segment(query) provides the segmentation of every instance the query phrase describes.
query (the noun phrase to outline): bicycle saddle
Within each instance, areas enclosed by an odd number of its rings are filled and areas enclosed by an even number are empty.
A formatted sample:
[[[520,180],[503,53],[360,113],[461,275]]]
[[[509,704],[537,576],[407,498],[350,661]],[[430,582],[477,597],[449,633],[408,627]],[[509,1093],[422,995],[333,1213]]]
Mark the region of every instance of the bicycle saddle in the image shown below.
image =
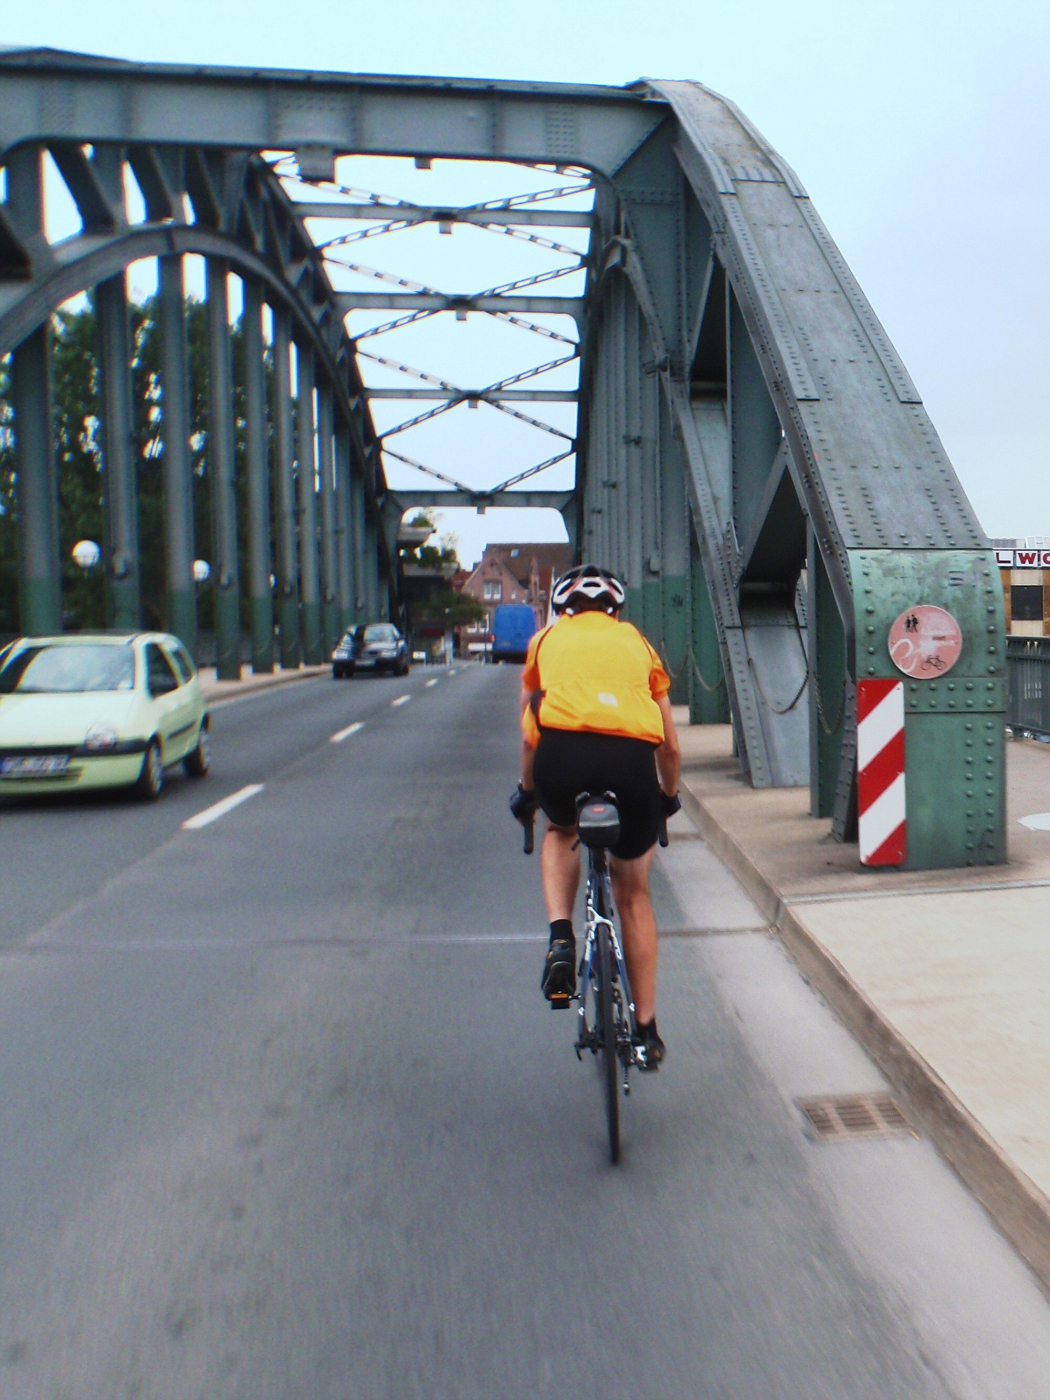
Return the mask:
[[[597,798],[582,793],[577,799],[577,829],[580,842],[591,848],[609,848],[616,844],[620,835],[620,820],[615,795],[607,793]]]

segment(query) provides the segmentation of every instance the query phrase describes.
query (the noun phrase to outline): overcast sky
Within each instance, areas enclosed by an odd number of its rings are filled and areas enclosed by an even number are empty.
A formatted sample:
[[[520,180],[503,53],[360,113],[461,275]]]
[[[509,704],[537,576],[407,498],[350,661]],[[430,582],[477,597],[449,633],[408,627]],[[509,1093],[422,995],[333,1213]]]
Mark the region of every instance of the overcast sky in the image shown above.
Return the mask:
[[[719,1],[533,0],[387,0],[382,4],[334,0],[315,8],[261,0],[186,0],[159,6],[108,0],[45,0],[19,7],[8,1],[2,9],[2,43],[59,47],[145,60],[622,84],[642,76],[698,79],[735,100],[799,174],[916,381],[972,502],[990,534],[1050,534],[1050,455],[1045,418],[1050,380],[1050,5],[1044,0],[751,0]],[[495,536],[497,512],[475,522]]]

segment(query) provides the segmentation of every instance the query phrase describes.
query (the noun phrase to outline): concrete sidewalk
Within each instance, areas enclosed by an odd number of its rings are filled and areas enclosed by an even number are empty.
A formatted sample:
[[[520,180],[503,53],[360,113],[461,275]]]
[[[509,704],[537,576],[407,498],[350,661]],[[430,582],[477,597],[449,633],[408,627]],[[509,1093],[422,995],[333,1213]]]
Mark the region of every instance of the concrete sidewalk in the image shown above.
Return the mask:
[[[255,675],[250,666],[246,664],[241,666],[241,678],[237,680],[218,680],[215,666],[203,666],[198,669],[205,699],[213,703],[225,699],[243,696],[265,689],[326,674],[331,670],[329,665],[309,666],[285,670],[278,668],[273,672]]]
[[[808,790],[753,790],[741,778],[728,726],[682,727],[683,801],[704,837],[733,870],[811,980],[874,1056],[913,1114],[1050,1289],[1050,830],[1030,830],[1019,818],[1050,811],[1050,747],[1024,740],[1008,745],[1008,866],[929,873],[862,869],[856,845],[839,845],[830,836],[830,821],[808,817]]]

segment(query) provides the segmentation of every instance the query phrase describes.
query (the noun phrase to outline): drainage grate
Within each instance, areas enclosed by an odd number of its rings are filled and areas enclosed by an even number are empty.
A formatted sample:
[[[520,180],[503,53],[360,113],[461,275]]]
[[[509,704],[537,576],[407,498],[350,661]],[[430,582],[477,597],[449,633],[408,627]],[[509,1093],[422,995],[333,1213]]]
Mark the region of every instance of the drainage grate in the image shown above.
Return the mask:
[[[808,1098],[795,1101],[817,1140],[823,1142],[878,1138],[901,1134],[917,1135],[897,1104],[888,1093],[882,1091],[847,1095]]]

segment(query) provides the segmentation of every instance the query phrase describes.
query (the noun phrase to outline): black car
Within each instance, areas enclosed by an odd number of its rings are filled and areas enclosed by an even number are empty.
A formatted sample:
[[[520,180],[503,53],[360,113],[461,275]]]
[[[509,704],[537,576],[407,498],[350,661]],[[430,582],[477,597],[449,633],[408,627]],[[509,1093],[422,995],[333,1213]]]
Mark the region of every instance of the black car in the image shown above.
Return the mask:
[[[351,677],[357,672],[386,672],[393,675],[408,674],[410,663],[407,643],[395,626],[387,621],[360,625],[347,631],[333,653],[333,678]]]

